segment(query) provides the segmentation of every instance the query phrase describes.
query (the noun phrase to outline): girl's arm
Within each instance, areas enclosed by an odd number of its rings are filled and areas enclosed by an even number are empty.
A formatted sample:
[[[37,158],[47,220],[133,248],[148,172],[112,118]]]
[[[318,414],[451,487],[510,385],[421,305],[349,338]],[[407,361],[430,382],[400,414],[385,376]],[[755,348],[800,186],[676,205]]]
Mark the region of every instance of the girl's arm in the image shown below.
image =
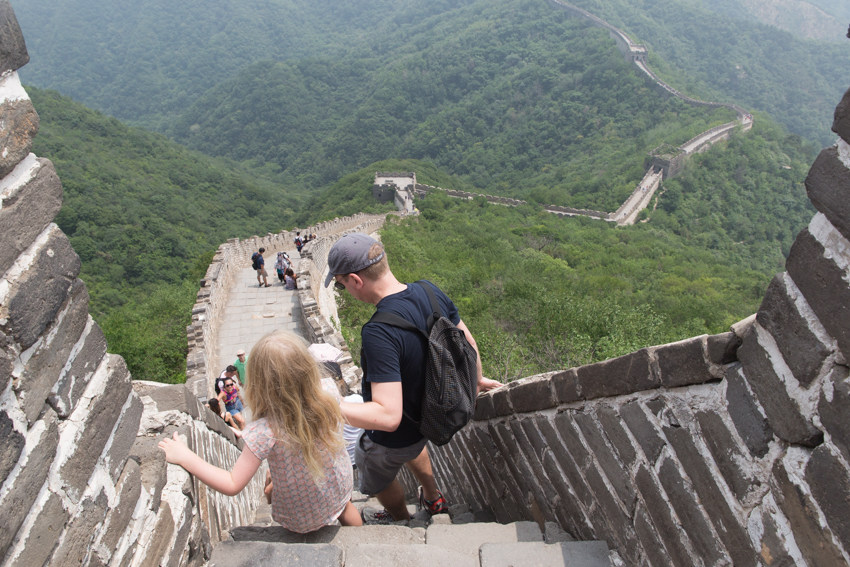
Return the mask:
[[[166,460],[170,463],[179,465],[209,487],[228,496],[234,496],[243,490],[259,468],[261,461],[249,449],[245,448],[235,464],[232,471],[226,471],[204,461],[179,440],[177,432],[174,432],[173,439],[165,438],[157,445],[166,452]]]

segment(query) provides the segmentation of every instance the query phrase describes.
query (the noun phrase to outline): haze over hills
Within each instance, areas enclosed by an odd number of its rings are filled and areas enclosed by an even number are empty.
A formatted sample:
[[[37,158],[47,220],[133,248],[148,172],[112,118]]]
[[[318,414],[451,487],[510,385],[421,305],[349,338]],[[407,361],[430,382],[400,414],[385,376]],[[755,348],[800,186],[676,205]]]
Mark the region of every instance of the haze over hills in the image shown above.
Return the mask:
[[[846,41],[847,25],[850,20],[850,5],[833,0],[703,0],[703,6],[709,10],[735,18],[746,19],[763,23],[788,31],[798,37],[833,42],[841,42]]]

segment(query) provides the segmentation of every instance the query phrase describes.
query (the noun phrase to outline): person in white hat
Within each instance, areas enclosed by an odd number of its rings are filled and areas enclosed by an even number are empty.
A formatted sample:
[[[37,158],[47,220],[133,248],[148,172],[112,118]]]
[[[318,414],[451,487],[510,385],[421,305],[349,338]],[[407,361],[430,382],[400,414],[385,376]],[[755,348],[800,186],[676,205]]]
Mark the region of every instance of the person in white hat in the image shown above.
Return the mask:
[[[240,383],[244,386],[246,382],[246,377],[245,366],[247,361],[247,357],[244,349],[239,349],[236,354],[238,359],[232,365],[236,367],[238,376]]]

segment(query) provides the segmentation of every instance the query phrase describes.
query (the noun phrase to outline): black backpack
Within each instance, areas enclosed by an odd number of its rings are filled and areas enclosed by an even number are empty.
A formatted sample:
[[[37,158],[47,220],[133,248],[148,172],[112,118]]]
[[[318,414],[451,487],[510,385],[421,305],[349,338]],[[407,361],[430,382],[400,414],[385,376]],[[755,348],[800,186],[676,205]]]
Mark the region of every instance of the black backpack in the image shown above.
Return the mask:
[[[259,257],[259,253],[255,252],[252,256],[251,258],[252,262],[252,267],[255,271],[256,270],[260,269],[258,263],[257,265],[257,261]]]
[[[387,312],[377,312],[371,317],[370,322],[380,322],[420,334],[427,340],[425,385],[419,421],[404,412],[404,416],[416,424],[423,435],[436,445],[440,446],[446,444],[454,434],[468,423],[474,414],[477,391],[477,354],[466,338],[464,332],[443,315],[435,294],[430,285],[422,281],[414,282],[425,289],[431,302],[432,312],[427,321],[428,331],[424,331],[400,316]]]

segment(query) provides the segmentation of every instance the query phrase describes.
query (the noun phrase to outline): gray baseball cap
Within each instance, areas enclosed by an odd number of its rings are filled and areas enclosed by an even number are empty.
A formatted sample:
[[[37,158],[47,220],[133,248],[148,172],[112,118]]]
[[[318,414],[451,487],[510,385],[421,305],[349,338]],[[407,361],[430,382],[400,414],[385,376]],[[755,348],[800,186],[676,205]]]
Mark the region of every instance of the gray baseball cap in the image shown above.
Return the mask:
[[[325,288],[333,281],[336,275],[353,273],[358,272],[378,262],[384,257],[384,252],[372,259],[368,259],[370,247],[378,241],[367,235],[360,233],[351,233],[345,235],[333,245],[328,255],[328,262],[329,272],[324,282]]]

